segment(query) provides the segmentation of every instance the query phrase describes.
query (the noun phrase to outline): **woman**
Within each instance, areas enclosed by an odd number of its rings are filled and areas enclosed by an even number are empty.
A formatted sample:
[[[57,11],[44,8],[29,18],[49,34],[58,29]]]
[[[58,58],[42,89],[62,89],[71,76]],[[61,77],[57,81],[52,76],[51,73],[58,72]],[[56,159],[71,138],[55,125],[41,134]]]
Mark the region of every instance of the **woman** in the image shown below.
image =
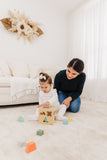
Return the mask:
[[[81,102],[80,96],[82,92],[84,84],[86,77],[85,73],[83,73],[84,66],[84,62],[81,60],[77,58],[75,58],[71,60],[67,66],[67,68],[66,70],[62,70],[58,73],[56,74],[54,82],[54,88],[56,88],[57,89],[58,97],[60,104],[65,104],[67,108],[67,111],[74,112],[78,112],[80,110],[80,106]]]

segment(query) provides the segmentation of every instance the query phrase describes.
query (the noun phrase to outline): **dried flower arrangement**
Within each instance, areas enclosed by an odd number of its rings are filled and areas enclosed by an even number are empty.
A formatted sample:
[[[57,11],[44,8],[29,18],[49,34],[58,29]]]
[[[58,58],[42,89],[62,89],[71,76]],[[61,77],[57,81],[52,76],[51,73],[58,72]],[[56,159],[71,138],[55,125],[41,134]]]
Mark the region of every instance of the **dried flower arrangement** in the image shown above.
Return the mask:
[[[11,18],[5,18],[0,20],[6,29],[12,32],[16,32],[18,36],[18,39],[20,39],[20,37],[23,37],[25,41],[26,39],[29,40],[31,42],[36,38],[34,37],[38,37],[42,35],[43,33],[43,31],[38,27],[40,24],[34,22],[27,17],[26,17],[24,13],[22,14],[19,13],[19,11],[15,11],[15,13],[11,12],[13,11],[8,11],[8,13],[10,17]]]

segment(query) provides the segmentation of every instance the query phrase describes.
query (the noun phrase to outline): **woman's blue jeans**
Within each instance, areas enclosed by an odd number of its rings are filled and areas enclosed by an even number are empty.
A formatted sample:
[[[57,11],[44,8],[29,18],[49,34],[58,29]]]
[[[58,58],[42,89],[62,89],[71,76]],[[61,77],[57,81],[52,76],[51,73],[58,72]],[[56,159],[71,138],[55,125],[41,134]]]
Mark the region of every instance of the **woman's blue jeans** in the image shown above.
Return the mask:
[[[74,112],[74,113],[79,111],[80,110],[81,100],[79,96],[78,98],[77,98],[74,100],[70,102],[70,105],[68,109],[67,110],[67,111]],[[61,91],[59,91],[58,94],[59,103],[62,104],[62,103],[67,97],[71,96],[71,92],[69,96],[69,93],[65,93]]]

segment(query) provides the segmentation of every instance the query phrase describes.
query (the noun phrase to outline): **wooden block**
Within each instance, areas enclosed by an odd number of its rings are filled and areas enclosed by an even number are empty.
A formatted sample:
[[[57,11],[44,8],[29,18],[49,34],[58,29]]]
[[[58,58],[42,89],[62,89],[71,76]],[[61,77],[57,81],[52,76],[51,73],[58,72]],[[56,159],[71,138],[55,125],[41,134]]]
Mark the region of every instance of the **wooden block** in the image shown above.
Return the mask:
[[[66,125],[68,125],[68,120],[63,120],[63,124]]]
[[[44,130],[39,129],[37,132],[37,135],[42,136],[44,134]]]
[[[26,150],[26,153],[29,153],[37,149],[36,146],[35,142],[31,141],[32,142],[27,143],[26,148],[25,152]]]
[[[68,122],[72,122],[73,121],[72,118],[68,118]]]
[[[55,120],[56,122],[57,107],[53,106],[52,106],[48,108],[42,107],[39,108],[39,123],[44,124],[54,124]]]

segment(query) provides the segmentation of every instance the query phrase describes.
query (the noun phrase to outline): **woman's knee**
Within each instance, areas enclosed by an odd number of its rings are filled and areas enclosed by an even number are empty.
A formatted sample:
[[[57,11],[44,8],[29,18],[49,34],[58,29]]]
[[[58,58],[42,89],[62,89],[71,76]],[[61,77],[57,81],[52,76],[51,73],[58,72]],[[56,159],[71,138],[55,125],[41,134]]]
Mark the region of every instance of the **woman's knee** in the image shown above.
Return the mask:
[[[79,112],[81,103],[81,100],[79,96],[78,98],[71,102],[69,107],[68,110],[69,111],[74,113]]]

